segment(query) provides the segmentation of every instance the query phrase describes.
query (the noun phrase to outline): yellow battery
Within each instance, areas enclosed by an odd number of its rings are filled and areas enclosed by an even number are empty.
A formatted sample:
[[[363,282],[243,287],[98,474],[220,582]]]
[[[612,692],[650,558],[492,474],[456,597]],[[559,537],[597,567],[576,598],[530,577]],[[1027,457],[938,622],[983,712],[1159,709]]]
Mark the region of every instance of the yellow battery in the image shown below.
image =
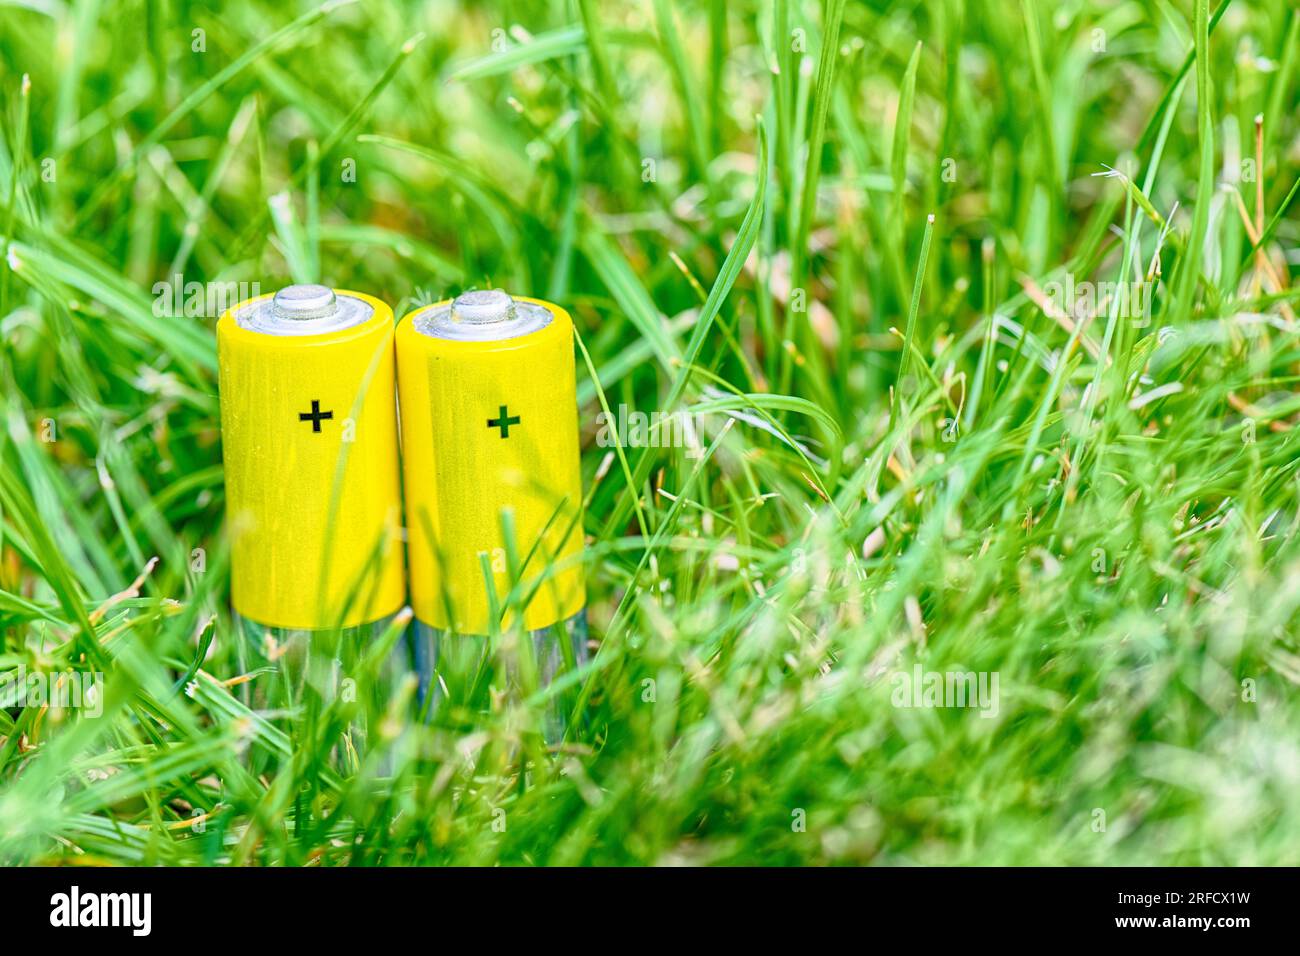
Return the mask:
[[[480,636],[492,632],[492,609],[503,607],[511,587],[508,547],[513,544],[523,588],[523,624],[530,632],[544,629],[573,617],[586,607],[581,557],[583,528],[572,321],[564,308],[494,290],[473,292],[414,311],[399,321],[396,336],[411,602],[417,619],[436,629]],[[505,541],[503,512],[513,527],[514,543]]]
[[[316,285],[297,285],[241,303],[223,314],[217,324],[223,450],[232,569],[232,602],[236,613],[255,623],[284,630],[350,627],[373,622],[397,611],[404,602],[400,493],[392,310],[373,296]]]

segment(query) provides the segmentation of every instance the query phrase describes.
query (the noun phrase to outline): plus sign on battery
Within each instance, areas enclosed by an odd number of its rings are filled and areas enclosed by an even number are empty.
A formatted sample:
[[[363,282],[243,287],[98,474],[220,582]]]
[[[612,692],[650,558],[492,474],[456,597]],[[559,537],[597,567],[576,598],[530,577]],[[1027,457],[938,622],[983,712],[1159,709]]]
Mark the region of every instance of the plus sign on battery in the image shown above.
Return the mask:
[[[509,428],[513,425],[518,425],[522,422],[519,416],[509,416],[506,404],[499,407],[499,416],[495,419],[489,419],[486,427],[499,429],[501,438],[505,439],[509,437]]]
[[[322,420],[329,420],[333,419],[333,411],[321,411],[319,400],[311,400],[311,412],[300,412],[298,415],[299,421],[311,421],[313,432],[319,433],[321,430],[320,424]]]

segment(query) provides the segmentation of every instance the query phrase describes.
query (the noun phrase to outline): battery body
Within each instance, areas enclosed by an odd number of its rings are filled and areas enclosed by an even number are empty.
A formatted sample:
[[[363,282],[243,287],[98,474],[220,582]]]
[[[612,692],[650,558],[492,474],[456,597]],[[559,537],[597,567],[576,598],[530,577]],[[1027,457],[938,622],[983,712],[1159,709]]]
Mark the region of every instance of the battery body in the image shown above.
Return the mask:
[[[339,291],[336,296],[369,306],[368,318],[346,328],[312,334],[273,334],[239,320],[270,296],[236,306],[220,317],[217,328],[227,515],[231,536],[232,602],[238,614],[266,626],[295,629],[353,626],[377,620],[400,609],[404,596],[400,532],[401,510],[394,381],[392,309],[368,295]]]
[[[434,668],[460,654],[473,659],[480,651],[466,640],[517,629],[529,633],[539,682],[547,682],[560,668],[586,659],[582,508],[572,323],[567,311],[553,304],[494,291],[470,293],[411,312],[398,323],[396,338],[411,604],[418,623],[417,654],[424,648],[424,668]]]
[[[231,558],[231,599],[255,665],[270,664],[288,684],[275,703],[300,705],[304,689],[314,686],[318,699],[329,702],[374,635],[405,601],[392,310],[378,299],[361,293],[316,286],[295,286],[239,304],[222,315],[217,324],[223,451]]]

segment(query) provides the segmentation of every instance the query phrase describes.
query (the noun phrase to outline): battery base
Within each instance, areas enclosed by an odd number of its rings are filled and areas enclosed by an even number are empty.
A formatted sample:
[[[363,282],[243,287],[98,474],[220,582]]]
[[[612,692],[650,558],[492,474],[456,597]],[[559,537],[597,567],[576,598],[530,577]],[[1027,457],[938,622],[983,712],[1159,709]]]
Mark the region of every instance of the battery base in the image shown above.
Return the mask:
[[[439,629],[417,619],[411,624],[413,662],[418,681],[418,697],[421,715],[428,720],[437,712],[443,721],[473,720],[475,715],[491,708],[493,692],[504,688],[513,699],[525,699],[553,685],[559,678],[585,665],[590,659],[587,613],[585,609],[550,627],[528,631],[522,645],[508,634],[497,637],[459,634]],[[580,688],[576,685],[554,694],[549,700],[543,718],[542,736],[549,743],[559,743],[573,728],[573,710]]]
[[[376,732],[389,714],[406,715],[418,693],[418,681],[412,680],[412,657],[407,635],[397,633],[389,650],[379,645],[389,635],[392,616],[368,624],[334,630],[273,629],[236,615],[241,672],[251,678],[239,687],[244,704],[266,718],[292,726],[292,737],[300,739],[322,733],[338,737],[333,749],[333,765],[342,773],[354,773],[383,743]],[[377,776],[389,775],[388,760],[381,758],[370,770]]]

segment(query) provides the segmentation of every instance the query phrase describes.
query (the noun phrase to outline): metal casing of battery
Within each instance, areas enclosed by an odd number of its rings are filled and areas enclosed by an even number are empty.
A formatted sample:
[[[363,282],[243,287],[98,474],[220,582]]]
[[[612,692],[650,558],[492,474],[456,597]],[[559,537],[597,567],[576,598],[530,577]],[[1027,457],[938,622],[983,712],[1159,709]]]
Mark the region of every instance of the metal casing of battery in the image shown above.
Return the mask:
[[[405,598],[401,537],[401,499],[396,416],[392,309],[371,295],[317,285],[297,285],[241,303],[224,313],[217,323],[223,449],[231,555],[233,608],[245,619],[268,627],[310,630],[368,624],[397,612]]]
[[[501,610],[514,583],[507,555],[513,547],[519,581],[523,581],[522,624],[529,632],[548,628],[581,613],[586,606],[581,558],[583,529],[572,320],[565,310],[551,303],[492,290],[473,292],[411,312],[398,323],[396,338],[411,604],[418,620],[438,630],[480,635],[492,632],[496,613],[502,627],[512,622]]]

